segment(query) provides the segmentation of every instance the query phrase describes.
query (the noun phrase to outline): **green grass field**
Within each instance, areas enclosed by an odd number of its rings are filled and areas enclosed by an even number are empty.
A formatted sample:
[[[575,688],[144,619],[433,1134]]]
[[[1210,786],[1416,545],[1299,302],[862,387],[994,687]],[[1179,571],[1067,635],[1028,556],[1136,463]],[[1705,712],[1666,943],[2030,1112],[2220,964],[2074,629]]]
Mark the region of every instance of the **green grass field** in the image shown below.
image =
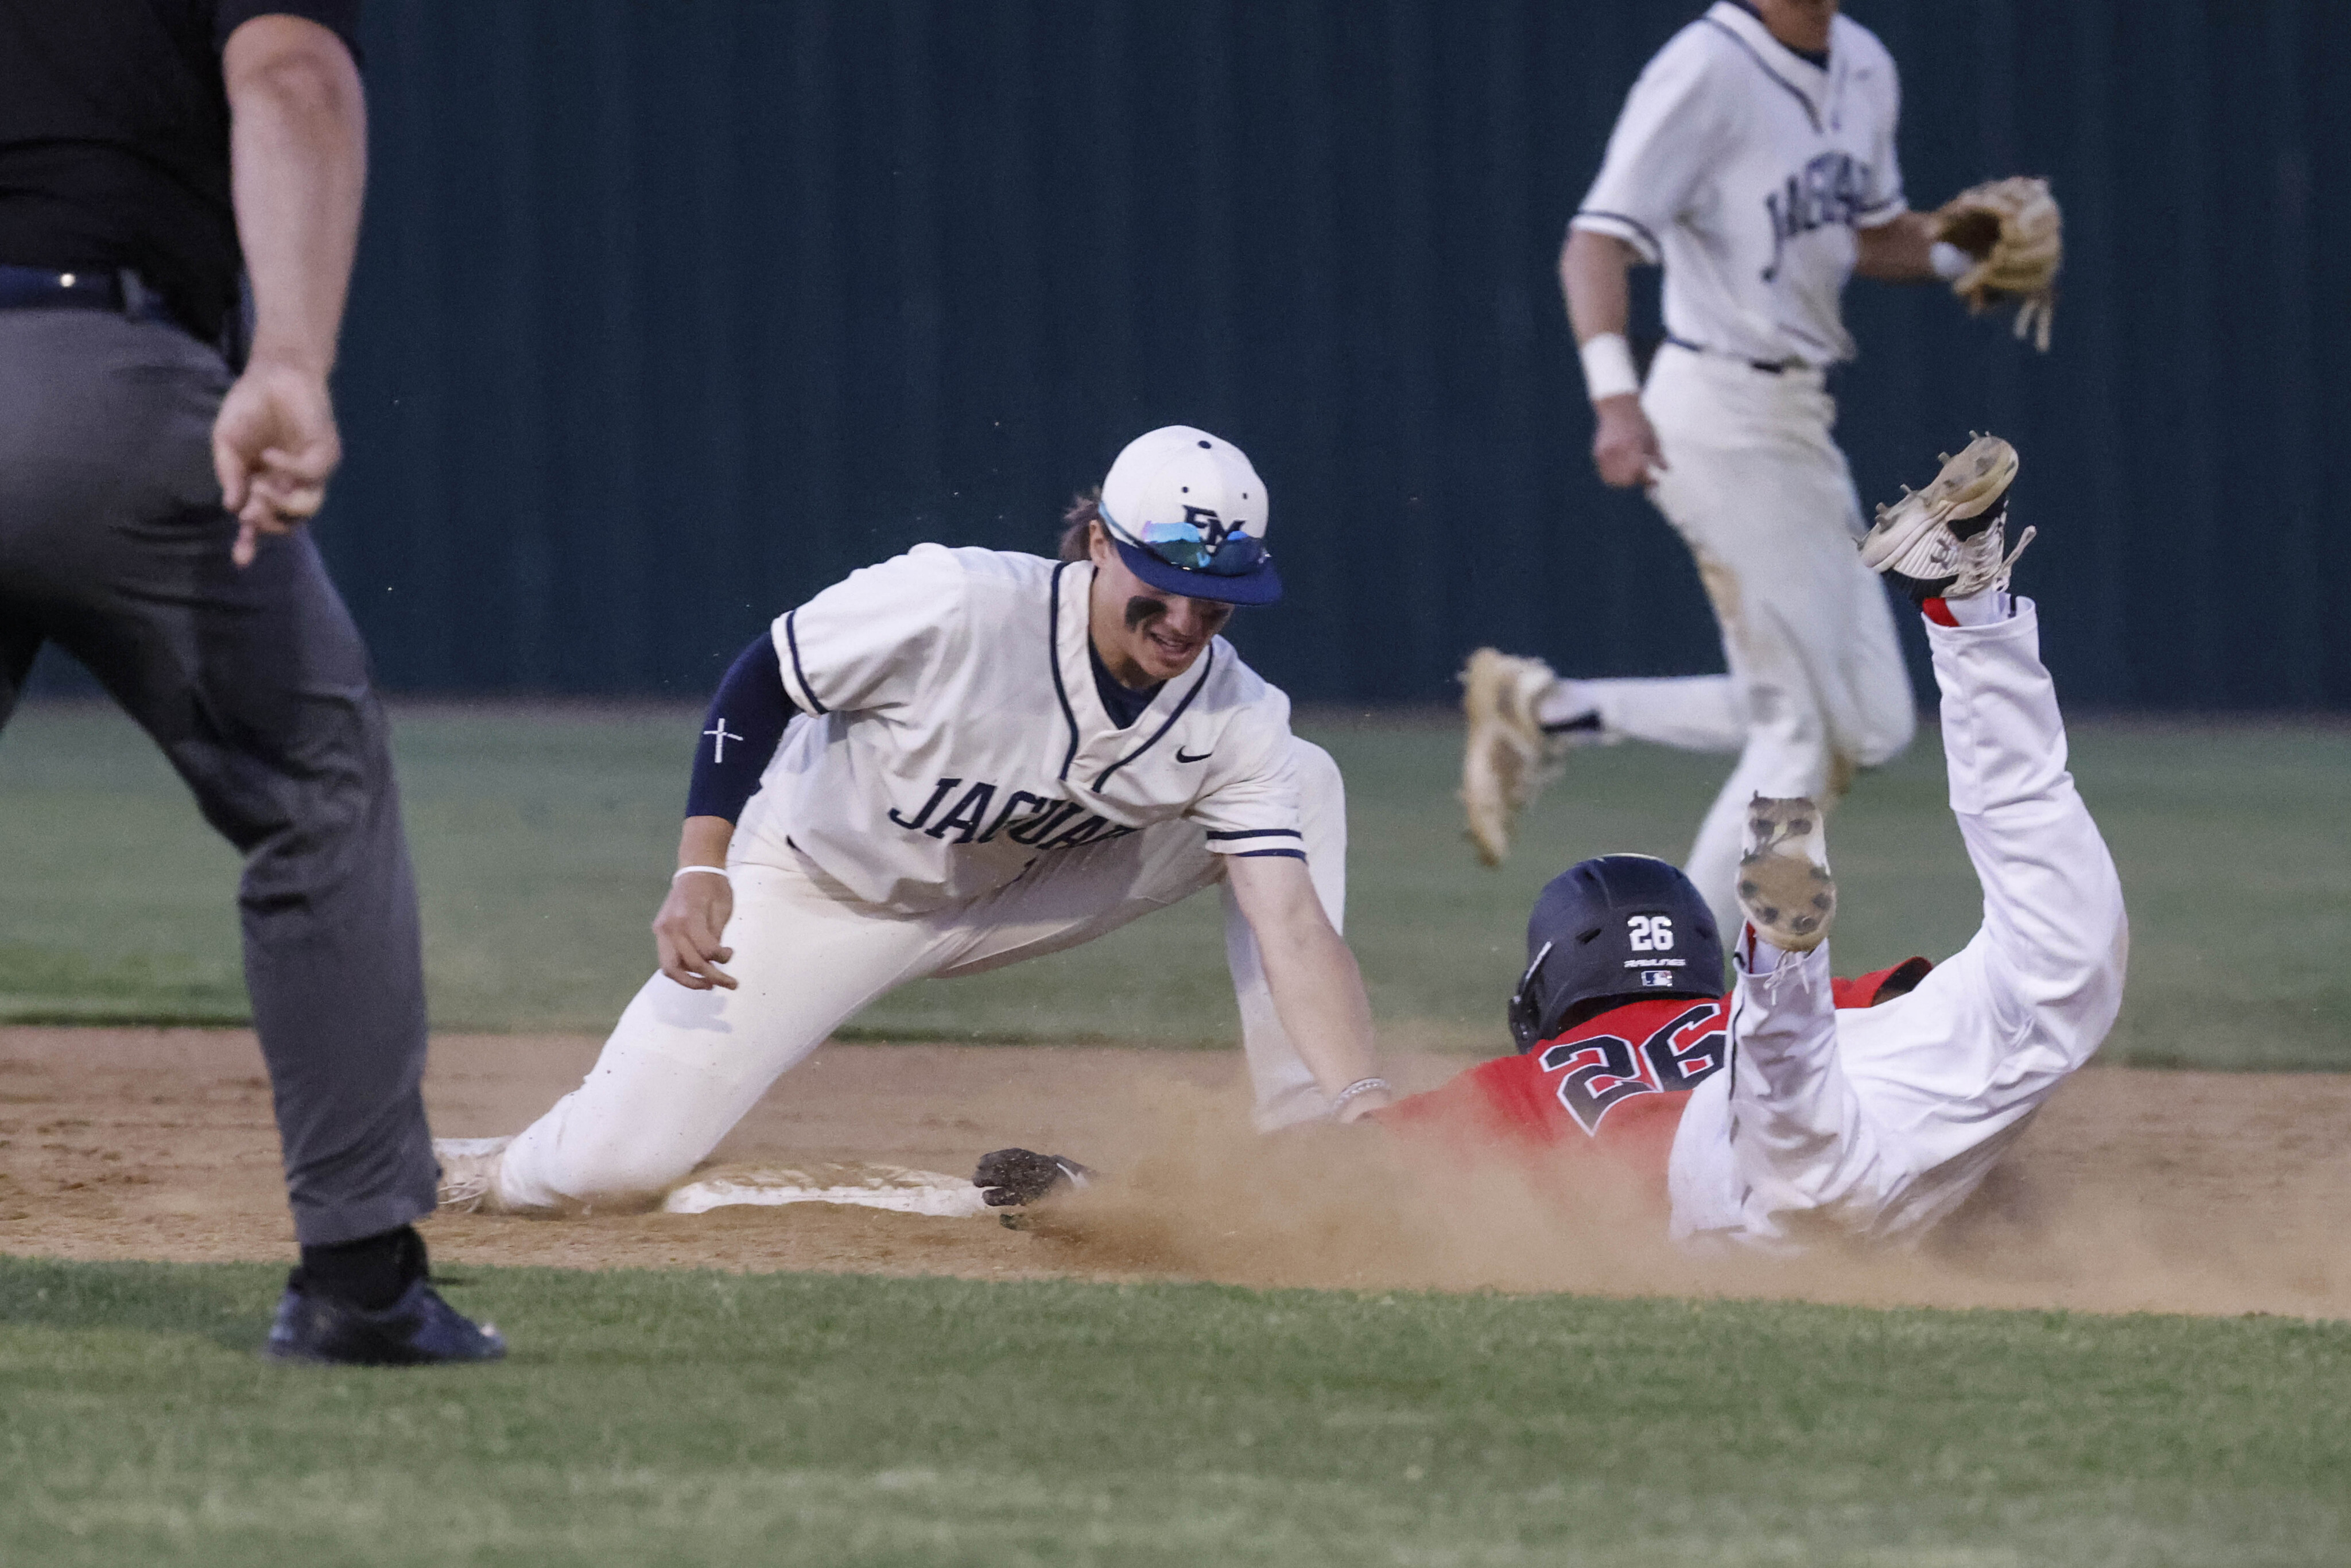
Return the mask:
[[[250,1354],[277,1277],[261,1267],[63,1266],[0,1258],[0,1560],[12,1563],[624,1564],[1668,1564],[1993,1568],[1997,1565],[2328,1564],[2351,1562],[2351,1326],[2298,1322],[1843,1309],[1781,1304],[1253,1291],[1226,1288],[486,1270],[452,1292],[467,1308],[528,1327],[522,1353],[498,1368],[409,1373],[271,1368]]]
[[[266,1267],[70,1264],[0,1257],[0,1563],[501,1563],[1711,1565],[2340,1564],[2351,1561],[2351,1324],[1576,1298],[1253,1291],[1216,1286],[483,1270],[451,1290],[459,1305],[515,1328],[518,1354],[496,1368],[402,1373],[272,1368],[253,1356],[279,1276]],[[2137,930],[2132,995],[2109,1055],[2138,1063],[2351,1070],[2351,849],[2335,826],[2351,730],[2092,724],[2076,729],[2076,771],[2122,862]],[[442,1028],[601,1030],[641,978],[678,813],[684,711],[417,707],[399,714],[402,768],[424,896],[433,1003]],[[110,709],[48,706],[22,713],[0,739],[0,1019],[236,1022],[245,1015],[230,903],[236,868],[141,737]],[[1526,904],[1557,867],[1606,848],[1678,852],[1721,768],[1633,746],[1578,758],[1502,873],[1479,871],[1458,837],[1449,725],[1325,717],[1301,726],[1340,756],[1353,796],[1351,932],[1391,1037],[1471,1051],[1497,1047]],[[1214,901],[1199,900],[1081,952],[973,980],[907,988],[859,1020],[869,1037],[1221,1042],[1233,1032]],[[1865,780],[1832,830],[1845,899],[1838,948],[1848,971],[1963,943],[1977,908],[1928,736],[1898,765]]]
[[[2351,1070],[2351,839],[2340,831],[2351,728],[2087,723],[2075,727],[2075,771],[2121,862],[2136,936],[2129,998],[2106,1060],[2153,1065]],[[646,925],[673,859],[688,710],[421,706],[397,715],[399,754],[423,895],[434,1020],[444,1029],[602,1030],[651,967]],[[231,900],[236,866],[141,736],[110,707],[30,706],[0,737],[0,1020],[235,1022],[246,1016]],[[1398,1040],[1479,1051],[1500,1046],[1502,1002],[1517,973],[1525,909],[1547,875],[1587,853],[1624,848],[1677,856],[1726,764],[1635,746],[1576,755],[1569,777],[1537,806],[1513,863],[1499,873],[1476,867],[1458,832],[1455,733],[1445,722],[1306,716],[1300,727],[1336,753],[1350,780],[1352,831],[1350,928],[1384,1026]],[[876,1004],[857,1024],[866,1038],[1228,1042],[1236,1030],[1213,899],[1199,899],[1075,953],[967,980],[916,984]],[[1837,953],[1846,972],[1962,945],[1976,924],[1978,894],[1942,801],[1939,756],[1930,729],[1904,759],[1862,781],[1832,829],[1844,899]]]

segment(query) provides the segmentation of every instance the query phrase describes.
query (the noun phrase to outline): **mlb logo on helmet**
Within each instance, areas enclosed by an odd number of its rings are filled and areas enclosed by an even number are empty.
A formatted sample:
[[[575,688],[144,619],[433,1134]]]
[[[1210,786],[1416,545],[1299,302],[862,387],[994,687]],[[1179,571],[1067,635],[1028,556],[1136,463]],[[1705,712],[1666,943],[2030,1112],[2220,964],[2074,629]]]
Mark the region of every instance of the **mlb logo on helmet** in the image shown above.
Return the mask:
[[[1102,486],[1099,512],[1126,567],[1148,585],[1169,593],[1246,605],[1272,603],[1280,597],[1281,584],[1264,543],[1270,507],[1266,487],[1245,455],[1229,444],[1194,427],[1173,425],[1148,432],[1129,444],[1115,459]]]
[[[1673,971],[1663,969],[1648,969],[1643,971],[1640,977],[1640,985],[1646,988],[1671,988],[1675,983]]]

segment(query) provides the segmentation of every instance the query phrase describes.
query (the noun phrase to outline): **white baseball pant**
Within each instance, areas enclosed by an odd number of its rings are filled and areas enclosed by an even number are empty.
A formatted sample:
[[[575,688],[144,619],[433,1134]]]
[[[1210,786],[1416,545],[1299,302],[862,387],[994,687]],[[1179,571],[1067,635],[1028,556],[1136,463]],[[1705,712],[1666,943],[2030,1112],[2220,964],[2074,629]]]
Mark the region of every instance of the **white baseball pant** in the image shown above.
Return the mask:
[[[2066,770],[2066,742],[2051,680],[2039,659],[2036,611],[2022,600],[2012,619],[1982,627],[1928,627],[1938,686],[1951,806],[1984,893],[1984,923],[1974,939],[1908,995],[1866,1009],[1834,1009],[1828,945],[1740,978],[1731,1016],[1732,1064],[1694,1092],[1672,1150],[1673,1233],[1677,1240],[1729,1239],[1769,1249],[1789,1249],[1817,1227],[1876,1242],[1915,1239],[1964,1200],[2055,1088],[2101,1045],[2121,1006],[2128,943],[2122,892],[2109,852]]]
[[[1685,867],[1728,934],[1740,925],[1733,890],[1745,805],[1752,796],[1810,796],[1827,804],[1844,790],[1854,769],[1887,762],[1907,746],[1916,727],[1914,703],[1883,585],[1857,559],[1860,507],[1844,455],[1830,437],[1835,412],[1820,371],[1795,366],[1771,375],[1737,360],[1667,345],[1658,352],[1641,397],[1667,463],[1649,497],[1692,550],[1721,629],[1727,675],[1578,682],[1579,696],[1594,706],[1605,732],[1688,749],[1740,753],[1740,760],[1700,826]]]
[[[628,1006],[586,1080],[507,1146],[490,1194],[496,1207],[526,1212],[642,1205],[683,1179],[787,1071],[806,1058],[840,1025],[886,991],[914,979],[970,975],[1077,946],[1224,880],[1226,857],[1208,852],[1201,828],[1177,820],[1116,839],[1039,858],[1019,878],[978,901],[930,914],[904,914],[865,904],[794,849],[769,852],[742,834],[729,865],[736,904],[725,934],[738,989],[689,990],[656,972]],[[1259,1127],[1268,1130],[1322,1115],[1328,1103],[1276,1017],[1254,936],[1226,888],[1226,950],[1240,1010]],[[1311,743],[1293,739],[1309,873],[1334,927],[1343,925],[1346,836],[1343,781],[1330,755]],[[739,858],[743,851],[776,857],[758,862]]]

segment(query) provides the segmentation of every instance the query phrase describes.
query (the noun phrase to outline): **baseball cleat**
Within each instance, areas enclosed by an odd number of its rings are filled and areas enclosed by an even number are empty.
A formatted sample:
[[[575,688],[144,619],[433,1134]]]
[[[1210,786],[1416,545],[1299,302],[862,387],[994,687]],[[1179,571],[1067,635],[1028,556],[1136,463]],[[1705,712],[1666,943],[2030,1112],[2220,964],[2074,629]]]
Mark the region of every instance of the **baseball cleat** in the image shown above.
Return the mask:
[[[1559,772],[1558,758],[1565,743],[1544,733],[1537,705],[1558,678],[1541,660],[1503,654],[1490,647],[1476,650],[1459,674],[1467,727],[1460,800],[1466,810],[1468,834],[1483,864],[1499,867],[1507,856],[1513,820]]]
[[[1899,585],[1914,601],[1967,597],[2006,585],[2011,568],[2037,532],[2027,527],[2012,551],[2004,552],[2003,529],[2009,489],[2018,473],[2019,458],[2011,444],[1993,435],[1976,435],[1957,457],[1942,455],[1943,468],[1924,491],[1906,491],[1898,502],[1876,508],[1876,522],[1860,545],[1862,563]]]
[[[500,1212],[495,1195],[496,1175],[505,1151],[514,1139],[507,1137],[434,1140],[434,1150],[440,1166],[436,1193],[438,1208],[458,1212]]]
[[[1760,938],[1786,952],[1810,952],[1828,937],[1835,915],[1835,886],[1826,861],[1822,811],[1810,798],[1773,799],[1757,795],[1749,805],[1737,885],[1739,904]]]
[[[485,1362],[504,1357],[506,1342],[493,1324],[477,1325],[453,1308],[423,1279],[413,1280],[392,1306],[375,1312],[306,1290],[298,1273],[290,1278],[262,1354],[268,1360],[308,1364],[391,1366]]]

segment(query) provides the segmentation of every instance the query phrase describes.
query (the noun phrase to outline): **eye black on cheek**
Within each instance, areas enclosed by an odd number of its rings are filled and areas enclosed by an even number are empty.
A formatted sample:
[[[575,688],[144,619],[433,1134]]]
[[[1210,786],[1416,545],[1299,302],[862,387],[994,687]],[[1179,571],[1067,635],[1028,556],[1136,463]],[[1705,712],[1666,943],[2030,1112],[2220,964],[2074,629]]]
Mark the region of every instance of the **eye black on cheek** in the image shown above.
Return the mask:
[[[1166,614],[1168,608],[1165,601],[1149,596],[1134,596],[1128,601],[1124,610],[1124,622],[1127,630],[1134,631],[1147,622]]]

